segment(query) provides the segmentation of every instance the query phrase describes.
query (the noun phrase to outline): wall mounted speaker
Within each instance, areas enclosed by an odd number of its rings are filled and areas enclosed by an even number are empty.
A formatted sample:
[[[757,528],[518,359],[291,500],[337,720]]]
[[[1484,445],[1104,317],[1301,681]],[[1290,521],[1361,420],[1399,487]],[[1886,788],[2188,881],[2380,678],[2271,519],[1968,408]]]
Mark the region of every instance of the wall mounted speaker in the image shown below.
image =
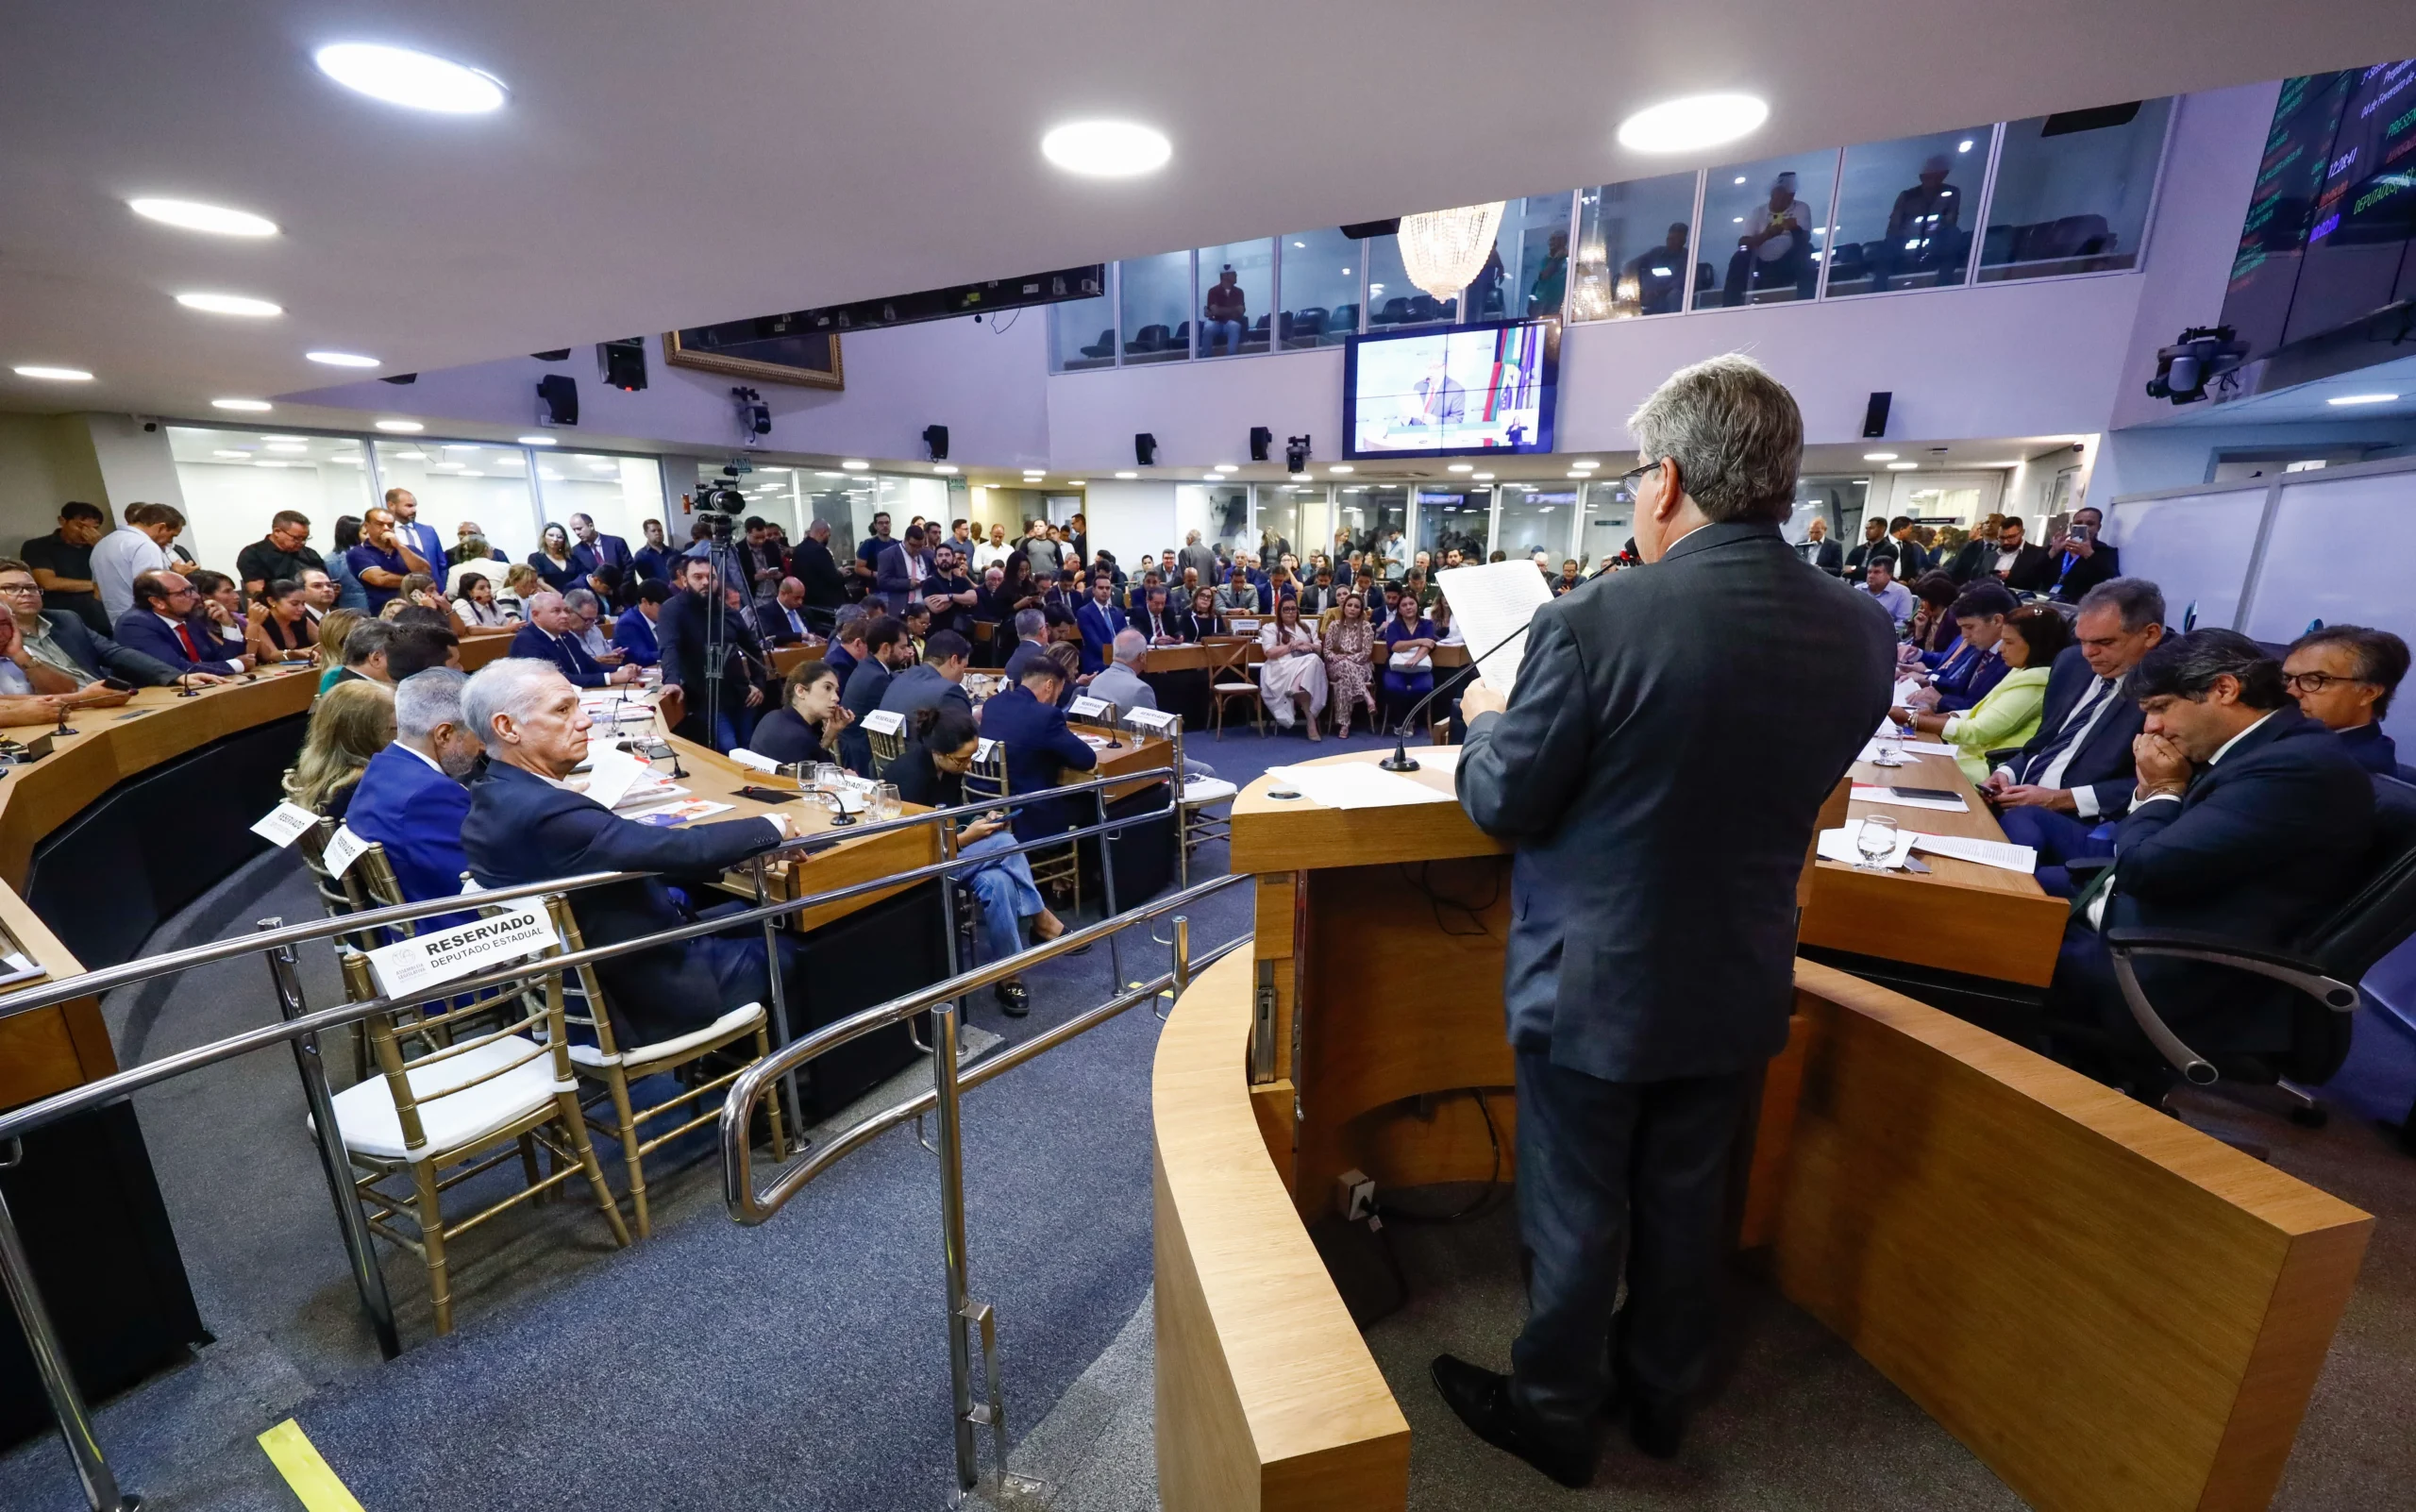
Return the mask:
[[[548,362],[560,362],[568,361],[570,354],[570,348],[562,348],[539,351],[529,354],[536,360]]]
[[[929,450],[930,460],[936,462],[946,461],[949,454],[949,428],[943,425],[933,424],[926,428],[922,433],[922,437]]]
[[[576,426],[579,422],[579,408],[575,379],[563,375],[546,375],[535,386],[541,408],[540,423],[555,426]]]
[[[1251,428],[1249,434],[1249,447],[1251,462],[1265,462],[1269,459],[1273,438],[1271,428],[1263,426]]]
[[[1861,435],[1868,440],[1885,437],[1892,395],[1890,392],[1873,392],[1869,396]]]
[[[1137,466],[1154,466],[1157,445],[1153,433],[1142,432],[1134,435],[1134,450]]]

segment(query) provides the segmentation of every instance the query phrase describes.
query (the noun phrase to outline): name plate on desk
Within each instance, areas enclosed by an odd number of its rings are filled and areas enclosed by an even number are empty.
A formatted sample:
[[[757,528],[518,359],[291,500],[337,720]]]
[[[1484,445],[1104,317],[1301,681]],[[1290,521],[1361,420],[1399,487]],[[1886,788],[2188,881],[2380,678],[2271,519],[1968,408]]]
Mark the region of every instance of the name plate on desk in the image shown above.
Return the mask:
[[[1102,719],[1108,714],[1109,706],[1103,699],[1085,696],[1076,697],[1069,701],[1066,710],[1069,718],[1093,719]]]
[[[319,816],[310,810],[285,800],[250,827],[253,832],[281,848],[289,846],[316,823]]]
[[[1180,717],[1172,712],[1137,708],[1127,712],[1126,718],[1133,727],[1163,736],[1170,736]]]
[[[902,731],[904,724],[903,714],[897,711],[877,711],[866,714],[862,722],[864,729],[869,732],[886,734],[897,734]]]
[[[389,996],[400,996],[527,956],[561,942],[544,907],[533,905],[436,933],[409,938],[367,952],[382,990]]]

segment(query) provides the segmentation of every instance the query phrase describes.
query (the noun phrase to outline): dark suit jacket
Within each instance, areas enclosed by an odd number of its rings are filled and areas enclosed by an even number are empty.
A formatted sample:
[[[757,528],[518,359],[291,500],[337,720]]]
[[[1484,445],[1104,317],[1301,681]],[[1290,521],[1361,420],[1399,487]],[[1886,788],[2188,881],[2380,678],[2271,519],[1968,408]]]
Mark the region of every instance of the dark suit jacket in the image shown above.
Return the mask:
[[[1097,753],[1069,730],[1063,711],[1033,698],[1030,691],[1018,683],[992,697],[983,706],[982,721],[982,735],[1004,744],[1011,800],[1015,795],[1047,790],[1063,784],[1063,767],[1090,772],[1097,766]],[[1078,826],[1088,810],[1086,795],[1080,808],[1072,798],[1024,803],[1016,799],[1013,831],[1019,841],[1036,841]]]
[[[1082,637],[1081,667],[1084,673],[1098,672],[1108,664],[1114,637],[1127,623],[1124,612],[1111,605],[1104,608],[1086,598],[1074,613]]]
[[[2136,781],[2132,744],[2143,727],[2144,716],[2136,703],[2121,698],[2117,693],[2115,704],[2100,716],[2061,776],[2064,789],[2093,788],[2100,817],[2116,817],[2127,808]],[[2051,669],[2037,733],[2010,764],[2017,782],[2035,783],[2049,764],[2055,736],[2081,698],[2100,681],[2076,645],[2061,651]]]
[[[764,644],[777,646],[797,644],[810,632],[810,628],[802,631],[790,624],[787,610],[775,599],[755,604],[753,608],[758,631]],[[805,608],[800,606],[797,618],[801,626],[805,620]]]
[[[690,712],[702,711],[705,686],[715,671],[704,664],[711,630],[708,599],[684,589],[665,603],[654,628],[664,683],[682,687]],[[731,697],[743,702],[747,682],[745,657],[763,661],[763,651],[750,616],[744,609],[726,612],[722,629],[725,655],[722,669],[725,707],[736,707]]]
[[[1894,564],[1898,556],[1895,543],[1889,539],[1884,538],[1876,543],[1865,542],[1856,544],[1845,556],[1843,577],[1857,583],[1862,580],[1868,564],[1871,561],[1883,557]]]
[[[792,560],[793,570],[806,590],[806,604],[816,608],[834,609],[847,603],[846,581],[828,546],[810,537],[796,547]]]
[[[2092,587],[2121,575],[2119,549],[2106,545],[2101,539],[2088,557],[2072,556],[2067,567],[2065,553],[2049,554],[2041,547],[2054,597],[2064,602],[2075,603]]]
[[[1806,541],[1799,552],[1807,563],[1831,576],[1842,574],[1844,558],[1842,546],[1836,540],[1824,539],[1815,546]]]
[[[523,625],[515,634],[508,649],[508,656],[546,661],[558,666],[574,685],[582,688],[600,688],[608,685],[609,675],[573,636],[555,637],[531,623]]]
[[[729,867],[779,843],[780,829],[763,817],[660,829],[617,816],[582,795],[560,789],[516,767],[496,762],[474,788],[460,837],[472,875],[484,886],[503,886],[587,872],[633,871],[663,873],[569,894],[572,910],[587,945],[616,943],[691,922],[696,915],[674,896],[665,879],[708,884]],[[652,1042],[700,1027],[729,1009],[706,955],[686,943],[654,947],[596,964],[597,976],[629,1044]]]
[[[961,684],[949,680],[934,667],[926,664],[910,666],[895,674],[889,680],[876,707],[906,715],[906,732],[910,738],[914,732],[914,715],[923,709],[938,707],[951,700],[970,712],[970,699]]]
[[[2384,732],[2380,725],[2371,723],[2339,732],[2339,738],[2343,748],[2360,766],[2371,773],[2394,777],[2397,773],[2395,741]]]
[[[461,875],[468,865],[461,838],[462,825],[471,809],[470,793],[461,783],[437,770],[413,751],[392,744],[373,756],[355,788],[344,823],[360,837],[381,845],[405,899],[416,902],[458,896],[462,890]],[[416,932],[436,932],[468,920],[467,913],[419,920]]]
[[[1520,1050],[1548,1050],[1553,1064],[1609,1081],[1648,1081],[1743,1072],[1784,1046],[1792,995],[1797,886],[1821,806],[1889,707],[1896,641],[1886,613],[1864,592],[1807,571],[1772,525],[1735,521],[1703,527],[1680,540],[1658,563],[1592,580],[1535,610],[1510,709],[1472,720],[1455,778],[1461,803],[1481,829],[1517,843],[1504,990],[1511,1040]],[[1757,696],[1738,700],[1714,691],[1739,666],[1759,669]]]
[[[625,539],[599,532],[595,547],[574,540],[568,559],[583,578],[596,574],[604,565],[621,568],[625,585],[629,584],[632,555]]]
[[[641,666],[654,666],[660,660],[660,650],[652,621],[646,617],[642,608],[634,605],[622,613],[615,621],[612,638],[614,646],[623,651],[627,664]]]
[[[877,560],[875,587],[887,602],[892,613],[900,614],[914,596],[916,587],[931,574],[931,559],[928,549],[910,558],[903,541],[883,548]]]
[[[241,644],[229,646],[209,629],[196,629],[188,624],[200,656],[196,658],[187,655],[173,628],[149,608],[139,604],[118,619],[114,638],[120,646],[168,665],[176,674],[193,671],[226,674],[231,670],[228,664],[245,654]]]
[[[1898,551],[1897,576],[1909,585],[1915,580],[1927,571],[1933,563],[1930,552],[1916,541],[1904,540],[1894,543]]]
[[[860,776],[871,775],[871,755],[868,733],[861,727],[864,716],[880,709],[894,675],[875,655],[861,662],[846,676],[842,696],[843,704],[856,720],[839,733],[840,761]]]
[[[2246,946],[2290,949],[2360,886],[2374,823],[2373,781],[2327,729],[2287,704],[2237,742],[2216,764],[2200,768],[2181,799],[2141,803],[2122,821],[2117,834],[2115,876],[2106,924],[2210,932]],[[2290,989],[2233,969],[2169,958],[2142,957],[2138,962],[2142,987],[2182,1039],[2202,1053],[2273,1050],[2290,1044]]]
[[[57,645],[93,677],[112,677],[141,686],[159,686],[176,682],[181,668],[93,632],[79,614],[70,610],[42,611]]]
[[[1188,642],[1198,640],[1198,630],[1188,610],[1170,606],[1161,613],[1154,614],[1146,608],[1134,611],[1128,617],[1128,624],[1152,641],[1159,635],[1171,636],[1180,641]]]

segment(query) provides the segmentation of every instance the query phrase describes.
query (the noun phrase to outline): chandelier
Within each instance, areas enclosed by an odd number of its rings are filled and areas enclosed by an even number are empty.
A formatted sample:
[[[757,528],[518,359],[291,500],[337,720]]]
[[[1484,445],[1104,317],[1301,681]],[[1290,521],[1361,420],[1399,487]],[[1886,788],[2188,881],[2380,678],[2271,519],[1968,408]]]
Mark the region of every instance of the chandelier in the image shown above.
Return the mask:
[[[1413,283],[1439,301],[1458,296],[1478,275],[1492,251],[1504,210],[1504,201],[1405,216],[1399,230],[1399,248],[1406,274]]]

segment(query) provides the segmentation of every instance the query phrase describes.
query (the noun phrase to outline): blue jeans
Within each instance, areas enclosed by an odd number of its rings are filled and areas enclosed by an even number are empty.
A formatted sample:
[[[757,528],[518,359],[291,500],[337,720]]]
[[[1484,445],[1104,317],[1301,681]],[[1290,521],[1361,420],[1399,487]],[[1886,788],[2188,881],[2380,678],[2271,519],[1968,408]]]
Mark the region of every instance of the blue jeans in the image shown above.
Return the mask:
[[[1003,831],[960,848],[960,856],[991,856],[995,858],[981,865],[957,871],[953,875],[970,885],[980,904],[979,936],[983,963],[994,963],[1018,952],[1023,947],[1021,921],[1043,912],[1046,904],[1037,889],[1026,854],[996,854],[1015,844],[1012,832]]]
[[[1208,320],[1201,324],[1201,355],[1214,355],[1220,342],[1229,353],[1239,353],[1245,333],[1242,322],[1231,320]]]
[[[2035,874],[2041,887],[2052,896],[2070,898],[2075,893],[2065,865],[2074,859],[2114,856],[2114,825],[2110,822],[2094,824],[2048,809],[2025,806],[2005,809],[1998,817],[2007,842],[2035,848],[2038,857]]]

